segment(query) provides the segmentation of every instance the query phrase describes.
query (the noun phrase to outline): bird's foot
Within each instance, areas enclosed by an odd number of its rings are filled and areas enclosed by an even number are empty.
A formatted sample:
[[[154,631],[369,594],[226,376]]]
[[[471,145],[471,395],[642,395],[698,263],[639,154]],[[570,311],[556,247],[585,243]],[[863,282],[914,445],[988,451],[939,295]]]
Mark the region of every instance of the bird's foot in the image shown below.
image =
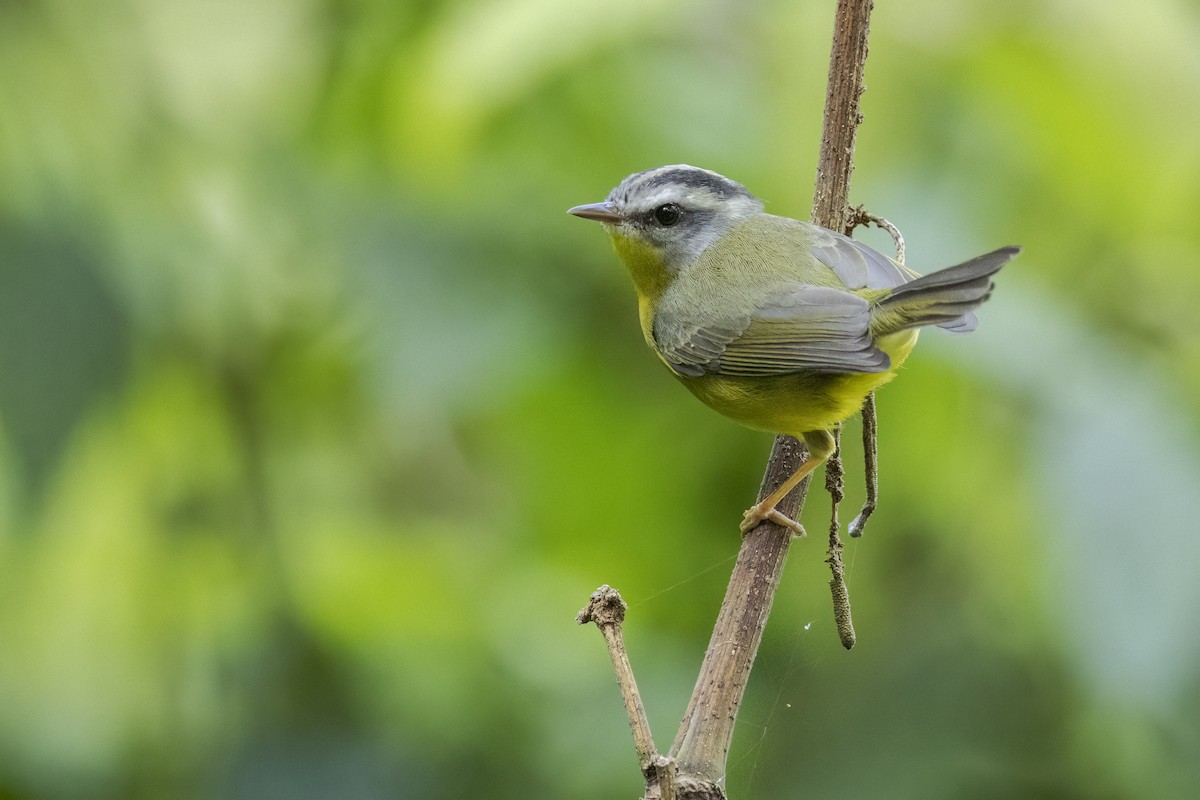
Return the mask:
[[[740,527],[743,537],[765,520],[770,521],[791,531],[795,537],[806,537],[806,530],[800,523],[788,517],[773,506],[765,507],[763,503],[759,503],[747,510],[744,514]]]

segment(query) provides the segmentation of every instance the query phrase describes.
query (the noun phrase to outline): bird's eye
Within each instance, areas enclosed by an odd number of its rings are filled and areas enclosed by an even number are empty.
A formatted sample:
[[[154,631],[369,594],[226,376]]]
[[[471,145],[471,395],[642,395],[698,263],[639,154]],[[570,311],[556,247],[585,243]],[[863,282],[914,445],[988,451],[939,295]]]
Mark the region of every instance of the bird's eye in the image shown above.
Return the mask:
[[[656,222],[663,227],[669,227],[674,225],[679,221],[682,212],[679,206],[673,203],[667,203],[655,209],[653,215]]]

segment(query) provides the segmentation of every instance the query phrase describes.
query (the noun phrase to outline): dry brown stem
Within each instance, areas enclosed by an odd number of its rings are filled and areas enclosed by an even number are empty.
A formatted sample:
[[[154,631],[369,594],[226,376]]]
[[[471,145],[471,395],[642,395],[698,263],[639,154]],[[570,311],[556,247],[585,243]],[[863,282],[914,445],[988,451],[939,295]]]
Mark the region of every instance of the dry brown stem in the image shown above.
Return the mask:
[[[642,702],[626,700],[647,783],[646,800],[672,796],[680,800],[725,800],[724,775],[735,723],[787,555],[792,533],[770,522],[763,522],[744,537],[693,693],[663,771],[656,768],[652,741],[647,752],[633,722]],[[857,127],[862,119],[860,108],[872,0],[838,0],[820,150],[811,221],[834,230],[845,230],[849,218],[848,197]],[[775,440],[758,497],[764,498],[794,472],[806,455],[804,447],[792,437],[780,436]],[[848,599],[840,566],[840,545],[833,530],[830,539],[830,564],[834,571],[833,591],[840,632],[849,628]],[[779,511],[796,520],[809,487],[806,479],[779,504]],[[620,676],[623,667],[617,667],[624,695],[627,685],[637,692],[630,672],[627,684]],[[839,590],[834,584],[840,582],[843,605],[839,608]],[[645,726],[645,741],[649,743],[649,727]],[[647,772],[646,752],[651,753]]]

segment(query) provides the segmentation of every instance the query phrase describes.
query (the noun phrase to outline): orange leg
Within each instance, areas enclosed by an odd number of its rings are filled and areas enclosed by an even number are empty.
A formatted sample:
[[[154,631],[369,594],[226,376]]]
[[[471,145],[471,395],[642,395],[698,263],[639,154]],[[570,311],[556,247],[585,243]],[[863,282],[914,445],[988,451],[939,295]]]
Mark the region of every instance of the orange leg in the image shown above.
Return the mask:
[[[790,530],[797,536],[805,536],[806,532],[802,525],[776,509],[777,504],[804,479],[831,456],[835,448],[834,439],[828,431],[811,431],[803,434],[803,439],[809,451],[808,457],[793,474],[768,496],[745,512],[740,528],[744,536],[766,519]]]

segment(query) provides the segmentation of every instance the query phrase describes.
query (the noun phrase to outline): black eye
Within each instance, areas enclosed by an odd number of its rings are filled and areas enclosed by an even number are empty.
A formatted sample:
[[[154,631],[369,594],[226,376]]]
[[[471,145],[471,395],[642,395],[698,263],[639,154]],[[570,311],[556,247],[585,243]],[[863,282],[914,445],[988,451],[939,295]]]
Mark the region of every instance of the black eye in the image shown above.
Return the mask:
[[[656,222],[663,227],[669,227],[675,225],[680,219],[682,212],[679,206],[673,203],[667,203],[655,209],[653,215]]]

